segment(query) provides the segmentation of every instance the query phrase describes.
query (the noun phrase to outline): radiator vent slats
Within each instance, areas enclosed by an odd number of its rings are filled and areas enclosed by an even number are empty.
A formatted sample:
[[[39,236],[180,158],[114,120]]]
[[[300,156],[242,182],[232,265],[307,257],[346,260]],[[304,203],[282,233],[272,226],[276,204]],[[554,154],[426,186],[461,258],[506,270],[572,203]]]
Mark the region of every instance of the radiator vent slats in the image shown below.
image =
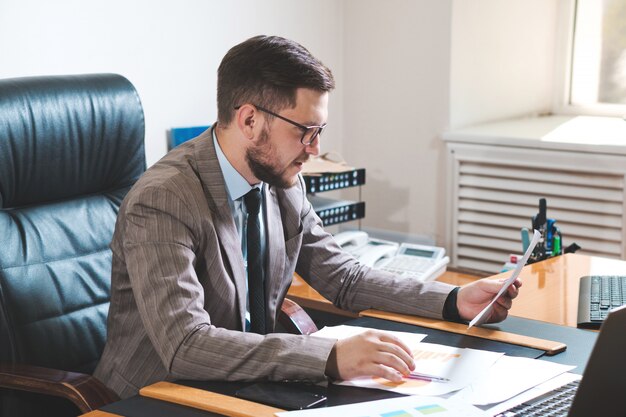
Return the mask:
[[[530,203],[530,201],[538,201],[541,196],[539,193],[520,193],[514,190],[510,191],[506,190],[489,190],[477,188],[465,188],[458,189],[459,193],[459,198],[482,201],[502,202],[508,204],[524,205]],[[571,198],[552,196],[550,200],[550,209],[565,208],[576,207],[576,211],[608,214],[612,214],[620,216],[623,214],[623,207],[622,202],[606,202],[600,206],[596,201],[579,198]],[[530,204],[528,206],[537,207],[537,204]]]
[[[539,198],[547,198],[548,217],[556,219],[562,233],[565,247],[574,241],[584,249],[577,253],[615,258],[624,258],[624,221],[626,158],[610,155],[598,155],[573,152],[448,143],[450,176],[448,195],[448,244],[453,266],[492,272],[498,272],[511,253],[521,254],[520,228],[531,226],[531,217],[537,213]]]

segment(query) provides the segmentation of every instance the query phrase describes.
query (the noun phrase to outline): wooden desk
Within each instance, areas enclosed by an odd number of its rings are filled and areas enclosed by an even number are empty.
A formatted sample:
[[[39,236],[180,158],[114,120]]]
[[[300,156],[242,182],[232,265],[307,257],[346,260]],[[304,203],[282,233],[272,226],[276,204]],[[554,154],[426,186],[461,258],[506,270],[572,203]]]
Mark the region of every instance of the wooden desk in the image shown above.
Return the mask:
[[[103,411],[99,410],[95,410],[81,415],[81,417],[119,417],[119,415],[117,414],[110,413]]]
[[[626,261],[573,254],[567,254],[562,256],[550,259],[534,264],[525,266],[520,274],[523,284],[518,297],[514,302],[510,314],[514,316],[532,319],[550,323],[575,327],[577,323],[578,295],[579,278],[585,275],[602,274],[626,274]],[[296,276],[292,285],[288,292],[288,296],[302,306],[323,311],[355,317],[353,313],[347,313],[334,307],[331,303],[314,290],[300,278]],[[476,276],[454,272],[446,272],[437,280],[455,285],[463,285],[479,278]],[[489,278],[497,279],[509,277],[512,271],[495,275]]]
[[[586,275],[597,275],[626,274],[626,261],[573,254],[568,254],[554,258],[524,267],[520,275],[523,283],[520,293],[509,313],[515,316],[538,320],[561,325],[576,327],[578,306],[579,278]],[[500,274],[493,277],[500,278],[510,275]]]
[[[575,327],[576,323],[578,288],[578,277],[588,274],[626,274],[626,262],[582,255],[570,254],[524,267],[521,274],[524,284],[520,295],[514,304],[512,315],[563,325]],[[567,355],[577,358],[583,355],[585,359],[576,372],[582,372],[595,341],[595,333],[573,328],[561,327],[553,328],[550,324],[531,322],[533,327],[528,334],[536,335],[537,330],[546,337],[554,336],[556,340],[562,340],[570,345],[567,351],[556,356],[543,358],[559,363],[577,363],[575,360],[568,359]],[[289,297],[303,306],[333,312],[339,310],[310,287],[301,278],[296,277],[288,293]],[[146,414],[132,414],[139,417],[150,416],[150,406],[159,409],[158,405],[144,404],[147,400],[143,397],[133,398],[117,402],[116,413],[99,410],[86,414],[85,417],[115,417],[128,415],[121,411],[128,402],[135,401],[142,406],[138,411]],[[457,285],[462,285],[479,278],[475,276],[453,272],[448,272],[441,276],[439,280]],[[190,408],[190,414],[195,412],[194,417],[218,415]],[[491,277],[497,279],[509,276],[510,272]],[[160,407],[173,407],[172,403],[163,403]],[[516,331],[510,326],[503,331]],[[504,322],[520,321],[524,319],[508,320]]]
[[[561,325],[576,327],[578,291],[578,281],[581,276],[597,274],[626,274],[626,261],[572,254],[562,256],[524,267],[520,275],[523,281],[523,287],[511,310],[511,315]],[[345,312],[336,308],[327,300],[305,283],[301,278],[296,276],[288,293],[289,297],[304,307],[355,317],[356,314]],[[477,276],[447,271],[438,280],[456,285],[462,285],[477,279]],[[576,340],[585,342],[584,337],[589,338],[591,333],[581,330],[561,328],[561,331],[582,332],[580,336],[576,334]],[[102,411],[95,411],[84,415],[90,417],[113,417],[118,415]],[[584,345],[584,354],[588,355],[593,346],[594,339],[585,343],[574,343]],[[512,272],[494,275],[490,278],[497,279],[509,277]],[[558,359],[563,354],[553,357]],[[574,351],[579,346],[573,346]]]

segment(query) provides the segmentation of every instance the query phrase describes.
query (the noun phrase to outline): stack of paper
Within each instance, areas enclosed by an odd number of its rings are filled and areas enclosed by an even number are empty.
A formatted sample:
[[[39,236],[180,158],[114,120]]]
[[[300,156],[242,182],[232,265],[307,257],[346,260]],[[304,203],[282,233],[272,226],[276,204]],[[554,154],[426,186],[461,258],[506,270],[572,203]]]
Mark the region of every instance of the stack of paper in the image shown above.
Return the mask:
[[[422,342],[426,335],[401,332],[390,332],[403,341],[411,350],[416,363],[416,372],[439,377],[446,380],[405,379],[401,382],[395,383],[379,377],[367,377],[335,382],[336,384],[387,390],[409,395],[441,396],[445,395],[468,404],[483,405],[501,402],[574,368],[574,367],[540,360],[507,356],[500,353],[464,348],[457,348]],[[353,326],[325,327],[313,336],[342,339],[371,329]]]
[[[362,378],[339,382],[340,385],[347,385],[388,390],[409,395],[428,395],[435,396],[442,395],[465,388],[475,381],[479,380],[487,373],[489,369],[503,354],[499,353],[463,348],[456,348],[435,344],[422,343],[412,347],[413,356],[416,362],[416,371],[420,373],[447,379],[449,381],[440,381],[421,379],[405,379],[401,382],[395,383],[382,378]]]
[[[456,393],[451,397],[476,405],[486,405],[504,401],[520,393],[570,370],[575,367],[534,359],[506,356],[502,356],[493,366],[489,368],[487,373],[470,385]]]

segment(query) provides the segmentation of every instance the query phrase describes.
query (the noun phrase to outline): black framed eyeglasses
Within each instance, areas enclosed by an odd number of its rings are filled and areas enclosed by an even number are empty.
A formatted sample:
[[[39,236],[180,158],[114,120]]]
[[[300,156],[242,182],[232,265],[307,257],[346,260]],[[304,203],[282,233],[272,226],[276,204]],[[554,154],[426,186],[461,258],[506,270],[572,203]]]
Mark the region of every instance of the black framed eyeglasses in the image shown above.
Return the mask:
[[[260,106],[254,105],[257,109],[263,112],[271,115],[280,119],[297,127],[303,131],[300,141],[303,145],[308,146],[312,144],[317,136],[320,136],[327,125],[325,122],[323,125],[315,126],[306,126],[296,122],[278,114]],[[241,106],[236,106],[234,110],[238,110]]]

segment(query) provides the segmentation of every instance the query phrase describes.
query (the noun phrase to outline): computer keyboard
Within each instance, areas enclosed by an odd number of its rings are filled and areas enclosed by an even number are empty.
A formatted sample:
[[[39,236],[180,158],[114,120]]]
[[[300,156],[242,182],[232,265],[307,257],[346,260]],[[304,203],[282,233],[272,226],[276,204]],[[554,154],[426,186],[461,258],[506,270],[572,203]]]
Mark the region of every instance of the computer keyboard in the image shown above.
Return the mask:
[[[568,413],[579,385],[579,381],[577,380],[562,386],[543,395],[534,398],[495,416],[496,417],[513,417],[536,416],[565,417]]]
[[[578,319],[578,327],[591,328],[599,328],[611,309],[626,304],[626,276],[620,275],[595,275],[591,276],[585,276],[580,279],[579,290]]]

